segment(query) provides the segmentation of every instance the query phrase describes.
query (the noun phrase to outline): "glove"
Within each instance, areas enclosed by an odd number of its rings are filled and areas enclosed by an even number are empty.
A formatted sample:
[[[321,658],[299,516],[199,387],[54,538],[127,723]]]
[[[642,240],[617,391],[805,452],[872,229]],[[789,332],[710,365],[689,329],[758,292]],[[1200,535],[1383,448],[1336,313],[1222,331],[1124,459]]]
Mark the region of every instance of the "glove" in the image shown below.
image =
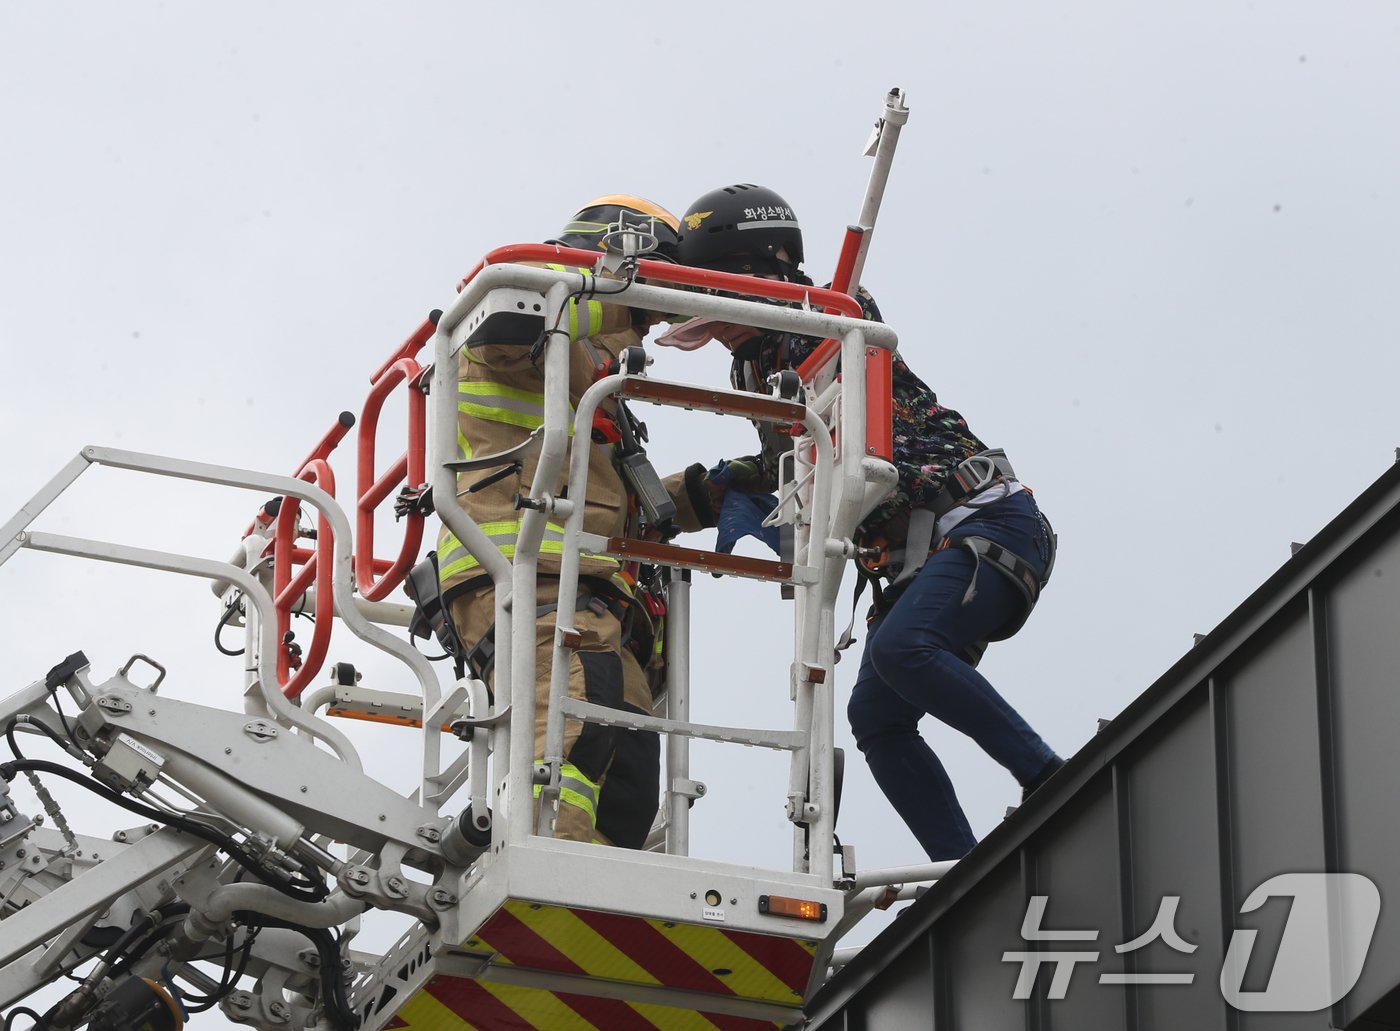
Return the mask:
[[[728,491],[735,491],[743,493],[764,493],[761,460],[758,456],[749,456],[720,462],[706,473],[706,482],[714,484]]]
[[[772,495],[742,492],[737,490],[726,491],[719,513],[716,552],[731,553],[739,540],[749,535],[761,541],[775,553],[780,555],[780,529],[776,526],[763,527],[762,522],[777,506],[777,498]]]

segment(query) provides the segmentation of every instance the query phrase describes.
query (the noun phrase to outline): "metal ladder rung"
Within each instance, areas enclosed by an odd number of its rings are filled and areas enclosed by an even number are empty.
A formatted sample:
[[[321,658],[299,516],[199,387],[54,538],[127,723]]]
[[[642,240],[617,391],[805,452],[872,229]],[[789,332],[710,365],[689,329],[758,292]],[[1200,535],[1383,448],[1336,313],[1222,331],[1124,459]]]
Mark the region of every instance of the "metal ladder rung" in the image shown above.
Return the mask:
[[[572,698],[564,698],[560,704],[564,715],[594,723],[669,734],[677,734],[692,738],[742,744],[779,750],[796,750],[807,746],[809,735],[801,731],[770,731],[717,726],[670,720],[612,708]]]
[[[786,583],[809,583],[815,575],[815,571],[805,566],[795,566],[791,563],[750,558],[622,537],[591,538],[603,544],[592,544],[581,535],[580,545],[587,551],[624,559],[677,568],[685,568],[767,581]]]
[[[688,409],[743,416],[763,422],[803,425],[807,407],[802,403],[739,391],[691,386],[641,377],[628,377],[618,392],[622,397]]]

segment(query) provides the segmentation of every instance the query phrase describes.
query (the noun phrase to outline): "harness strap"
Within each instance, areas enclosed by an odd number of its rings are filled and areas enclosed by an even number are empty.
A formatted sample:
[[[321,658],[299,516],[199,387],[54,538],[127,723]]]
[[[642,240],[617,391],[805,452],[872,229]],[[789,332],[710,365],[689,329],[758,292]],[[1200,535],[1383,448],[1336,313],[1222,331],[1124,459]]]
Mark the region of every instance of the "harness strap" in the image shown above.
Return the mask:
[[[867,586],[872,588],[874,605],[877,611],[882,607],[883,592],[877,576],[867,571],[864,566],[856,563],[857,577],[856,585],[852,598],[852,611],[850,621],[833,648],[838,662],[842,652],[850,647],[855,642],[854,631],[859,601]]]
[[[954,468],[930,503],[935,516],[939,517],[970,500],[974,496],[1000,480],[1016,480],[1014,470],[1002,448],[986,450],[970,456]]]
[[[488,676],[494,665],[496,650],[494,640],[496,627],[494,622],[476,643],[465,653],[465,662],[475,676],[484,682],[488,682]],[[627,614],[626,609],[620,602],[581,587],[573,611],[589,609],[600,615],[608,611],[622,623]],[[559,603],[555,601],[537,606],[535,613],[537,619],[559,609]]]
[[[927,508],[917,508],[910,511],[906,540],[903,551],[903,564],[900,572],[891,584],[891,588],[899,586],[913,578],[927,561],[928,555],[933,551],[933,535],[939,515]]]
[[[1025,601],[1020,617],[997,632],[990,640],[1003,640],[1015,634],[1024,624],[1037,602],[1048,575],[1043,581],[1028,562],[996,542],[980,536],[947,537],[940,545],[940,549],[957,548],[970,552],[974,559],[974,572],[960,604],[965,606],[971,603],[977,595],[977,575],[984,560],[993,569],[1009,579],[1019,590]]]

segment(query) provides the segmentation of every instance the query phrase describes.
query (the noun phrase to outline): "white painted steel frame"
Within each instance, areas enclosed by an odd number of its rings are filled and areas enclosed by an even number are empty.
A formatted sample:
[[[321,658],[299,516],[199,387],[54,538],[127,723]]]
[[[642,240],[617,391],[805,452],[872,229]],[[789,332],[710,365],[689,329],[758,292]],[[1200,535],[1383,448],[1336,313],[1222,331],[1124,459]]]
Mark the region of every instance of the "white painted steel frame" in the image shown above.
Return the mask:
[[[292,496],[324,513],[336,536],[330,580],[337,612],[357,637],[401,660],[418,680],[424,709],[422,799],[437,804],[469,775],[474,802],[485,808],[490,773],[507,786],[495,832],[497,844],[515,840],[524,850],[511,871],[488,855],[461,887],[493,870],[518,887],[534,867],[527,855],[582,864],[617,862],[599,851],[534,835],[532,793],[534,696],[534,634],[510,635],[515,602],[533,612],[539,543],[551,515],[566,520],[563,590],[576,588],[583,508],[548,493],[559,480],[568,446],[568,341],[552,335],[545,349],[545,425],[530,497],[542,507],[524,511],[516,562],[510,563],[458,506],[441,505],[442,519],[479,561],[496,586],[498,628],[513,644],[497,657],[498,688],[508,704],[489,711],[473,691],[474,737],[469,774],[462,759],[441,770],[439,721],[466,694],[462,685],[445,697],[425,657],[370,622],[352,591],[350,522],[327,493],[300,479],[99,447],[86,447],[0,530],[0,565],[22,547],[199,576],[239,589],[248,600],[254,712],[325,740],[348,767],[360,768],[355,750],[337,729],[288,703],[276,685],[273,599],[257,577],[231,564],[27,530],[30,524],[92,464]],[[670,582],[672,668],[666,720],[647,723],[667,733],[668,856],[651,857],[657,876],[627,887],[631,908],[664,910],[655,896],[688,859],[689,736],[725,738],[794,750],[790,783],[793,796],[806,806],[810,831],[795,833],[793,872],[784,874],[721,863],[704,867],[740,883],[795,887],[832,899],[833,914],[841,913],[841,894],[830,889],[834,603],[855,525],[890,481],[891,466],[865,456],[864,361],[867,347],[893,348],[896,336],[885,326],[837,316],[638,283],[628,288],[627,302],[642,307],[842,340],[843,383],[819,399],[835,408],[830,423],[840,423],[839,453],[831,447],[831,426],[808,408],[803,420],[812,468],[801,506],[793,505],[797,534],[794,580],[798,581],[793,672],[794,730],[769,732],[705,727],[689,722],[689,581],[680,575]],[[497,266],[483,270],[442,317],[436,336],[432,415],[433,485],[439,497],[455,497],[456,391],[456,353],[463,341],[462,320],[492,288],[516,285],[545,294],[548,320],[557,320],[579,276],[524,266]],[[0,965],[16,961],[52,933],[53,920],[70,920],[136,876],[123,864],[138,863],[143,880],[176,860],[157,853],[163,832],[109,860],[51,896],[59,900],[5,923],[7,952],[0,953]],[[619,375],[591,389],[576,418],[583,420],[629,377]],[[573,454],[569,496],[582,498],[586,490],[586,448]],[[613,716],[563,704],[562,682],[553,693],[552,726],[568,715]],[[11,699],[7,708],[39,702],[44,694],[41,683]],[[737,924],[772,933],[774,925],[746,917]],[[492,770],[487,768],[487,736],[498,746]],[[461,913],[485,901],[462,898]]]
[[[630,306],[680,315],[715,318],[775,330],[840,339],[843,374],[838,408],[841,425],[839,461],[830,452],[830,428],[808,410],[802,440],[817,456],[810,511],[798,524],[798,555],[809,568],[821,562],[821,575],[799,586],[793,678],[796,732],[808,735],[808,747],[797,749],[791,764],[789,796],[808,828],[795,828],[792,869],[830,871],[832,863],[832,760],[834,607],[852,532],[869,505],[892,484],[893,467],[865,456],[865,348],[893,348],[898,340],[888,326],[857,319],[635,282],[619,292]],[[566,518],[559,588],[562,597],[576,591],[584,509],[552,494],[567,450],[570,421],[587,426],[600,400],[618,391],[628,377],[615,375],[591,386],[574,412],[569,409],[567,377],[570,340],[550,333],[545,344],[545,408],[538,462],[528,496],[538,507],[524,509],[513,563],[508,561],[458,505],[439,505],[442,520],[479,562],[495,587],[497,638],[513,644],[497,651],[496,696],[509,698],[511,732],[496,731],[493,773],[506,792],[498,801],[494,841],[520,842],[535,832],[533,778],[511,772],[534,767],[533,729],[536,704],[533,636],[510,633],[512,612],[534,610],[538,547],[549,515]],[[589,284],[580,274],[519,264],[484,268],[441,315],[434,338],[434,372],[430,406],[433,489],[437,497],[456,497],[456,475],[445,461],[456,452],[458,351],[464,344],[469,316],[495,288],[522,288],[545,296],[545,326],[557,326],[569,294]],[[556,638],[544,763],[557,772],[563,734],[568,656]],[[673,848],[685,825],[676,820],[672,783],[688,783],[688,763],[682,748],[668,752],[667,791]],[[586,497],[587,448],[572,452],[568,497]],[[833,467],[840,467],[839,494],[833,499]],[[681,685],[679,705],[688,705],[688,685]]]

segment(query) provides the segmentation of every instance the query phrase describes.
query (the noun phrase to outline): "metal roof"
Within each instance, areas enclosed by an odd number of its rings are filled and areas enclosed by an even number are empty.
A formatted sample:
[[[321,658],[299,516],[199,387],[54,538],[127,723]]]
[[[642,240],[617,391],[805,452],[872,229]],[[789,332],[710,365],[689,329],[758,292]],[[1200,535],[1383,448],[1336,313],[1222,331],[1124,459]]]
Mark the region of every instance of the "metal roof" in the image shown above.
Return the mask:
[[[1184,1006],[1195,1026],[1265,1026],[1223,1002],[1217,978],[1203,966],[1222,958],[1246,892],[1274,869],[1359,870],[1381,887],[1400,886],[1400,846],[1375,810],[1400,787],[1400,749],[1389,746],[1400,712],[1400,496],[1400,465],[1388,470],[1072,758],[1062,771],[839,971],[808,1006],[808,1028],[896,1028],[927,1007],[932,1027],[1083,1027],[1106,1007],[1130,1026],[1186,1026]],[[1004,949],[1046,948],[1018,940],[1028,898],[1050,894],[1053,914],[1043,926],[1067,927],[1081,921],[1101,929],[1097,949],[1144,931],[1153,893],[1196,900],[1193,918],[1207,946],[1198,951],[1196,989],[1124,988],[1097,991],[1087,972],[1065,1001],[1046,998],[1044,969],[1031,1002],[1009,1003],[1017,971],[1001,957]],[[1305,1027],[1343,1026],[1383,1001],[1400,978],[1400,913],[1382,912],[1367,965],[1355,990]],[[1119,977],[1133,965],[1107,950]]]

